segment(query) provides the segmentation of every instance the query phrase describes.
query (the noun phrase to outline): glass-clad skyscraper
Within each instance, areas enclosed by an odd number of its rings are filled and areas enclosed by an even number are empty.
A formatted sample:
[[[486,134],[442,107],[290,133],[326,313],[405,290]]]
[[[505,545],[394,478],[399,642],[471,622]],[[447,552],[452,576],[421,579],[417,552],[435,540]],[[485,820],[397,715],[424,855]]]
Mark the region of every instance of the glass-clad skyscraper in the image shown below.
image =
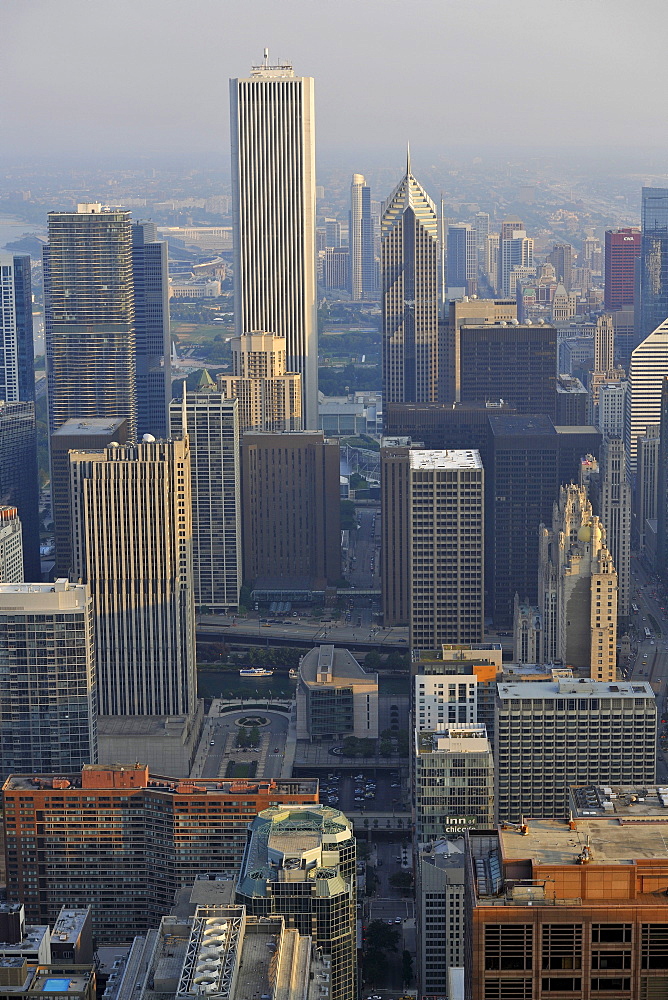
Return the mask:
[[[127,211],[102,208],[101,204],[80,204],[76,212],[50,212],[48,219],[49,244],[44,248],[45,329],[49,413],[49,427],[51,434],[69,418],[111,417],[127,419],[130,439],[135,438],[137,422],[132,241],[130,215]]]
[[[640,304],[639,317],[636,323],[636,344],[640,343],[652,333],[668,316],[668,188],[642,188],[640,272]]]
[[[31,266],[29,256],[0,253],[0,400],[11,402],[34,400],[34,367],[32,315]]]
[[[146,432],[158,437],[167,437],[167,412],[171,396],[169,296],[167,242],[158,240],[156,224],[150,222],[140,221],[132,225],[132,255],[135,317],[137,428],[139,440]]]

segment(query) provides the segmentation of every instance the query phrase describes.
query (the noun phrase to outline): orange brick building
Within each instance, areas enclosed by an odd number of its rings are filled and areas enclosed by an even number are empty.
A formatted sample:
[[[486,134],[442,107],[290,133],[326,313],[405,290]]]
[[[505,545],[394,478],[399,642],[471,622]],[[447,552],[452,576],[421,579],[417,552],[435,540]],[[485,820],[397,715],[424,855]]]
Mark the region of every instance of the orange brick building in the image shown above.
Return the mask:
[[[467,977],[470,1000],[658,1000],[668,995],[668,817],[621,817],[572,820],[527,820],[527,826],[501,829],[499,833],[470,833],[467,869],[468,931]]]
[[[24,902],[27,918],[33,923],[54,923],[61,906],[92,906],[94,931],[98,943],[124,941],[156,924],[170,910],[176,890],[191,884],[198,875],[223,876],[238,872],[246,840],[247,826],[259,812],[272,806],[319,803],[318,782],[314,779],[276,780],[180,780],[149,774],[148,768],[86,765],[80,774],[61,776],[12,775],[2,787],[8,898]]]

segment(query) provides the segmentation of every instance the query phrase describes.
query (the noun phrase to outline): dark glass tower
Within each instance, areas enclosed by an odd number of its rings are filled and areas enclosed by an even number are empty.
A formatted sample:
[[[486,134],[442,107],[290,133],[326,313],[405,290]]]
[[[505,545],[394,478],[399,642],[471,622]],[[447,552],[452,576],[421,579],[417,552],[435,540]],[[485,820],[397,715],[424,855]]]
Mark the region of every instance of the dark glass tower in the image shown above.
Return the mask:
[[[74,212],[51,212],[48,218],[49,242],[44,251],[45,328],[50,433],[54,433],[68,418],[127,418],[129,438],[135,438],[137,424],[132,239],[130,213],[120,210],[103,210],[100,204],[83,204]]]
[[[34,400],[34,364],[32,318],[31,268],[29,256],[0,253],[0,400],[12,402]]]
[[[10,402],[0,401],[0,503],[16,507],[22,524],[23,545],[24,579],[29,582],[41,582],[39,535],[37,452],[34,403],[30,401]]]
[[[167,436],[167,412],[171,396],[170,339],[167,244],[157,239],[157,227],[151,222],[140,221],[132,225],[132,265],[134,285],[136,364],[137,432],[139,439],[147,432],[159,438]]]
[[[641,219],[642,227],[640,261],[640,305],[639,320],[636,324],[636,344],[640,343],[660,325],[668,316],[668,188],[642,188],[642,197]]]

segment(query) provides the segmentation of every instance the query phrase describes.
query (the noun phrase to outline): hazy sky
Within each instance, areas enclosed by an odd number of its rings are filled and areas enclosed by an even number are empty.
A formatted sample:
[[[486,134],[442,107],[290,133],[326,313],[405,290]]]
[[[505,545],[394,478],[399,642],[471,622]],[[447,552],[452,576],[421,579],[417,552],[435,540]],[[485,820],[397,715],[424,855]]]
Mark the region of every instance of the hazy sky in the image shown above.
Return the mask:
[[[408,138],[415,149],[500,144],[520,149],[581,144],[624,147],[668,147],[666,125],[668,6],[665,0],[337,0],[5,0],[0,0],[0,132],[4,154],[126,152],[228,152],[228,77],[247,75],[252,62],[260,62],[265,45],[272,56],[291,60],[298,74],[316,77],[317,140],[321,153],[351,149],[403,150]]]

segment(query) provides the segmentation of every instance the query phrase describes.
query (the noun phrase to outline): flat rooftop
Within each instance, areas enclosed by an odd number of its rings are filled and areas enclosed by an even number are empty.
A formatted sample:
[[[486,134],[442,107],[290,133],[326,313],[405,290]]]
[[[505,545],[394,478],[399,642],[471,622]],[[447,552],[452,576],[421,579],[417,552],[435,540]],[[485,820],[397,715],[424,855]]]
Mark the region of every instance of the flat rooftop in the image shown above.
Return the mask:
[[[76,418],[70,418],[63,423],[51,436],[55,437],[78,436],[96,436],[108,434],[113,434],[121,425],[125,423],[125,418],[90,418],[85,420],[81,420]]]
[[[491,751],[485,724],[461,724],[461,731],[452,725],[441,730],[416,732],[416,750],[417,754],[446,753],[482,753]]]
[[[482,463],[479,452],[475,450],[423,450],[413,449],[409,451],[410,469],[482,469]]]
[[[164,793],[201,795],[206,794],[216,795],[227,794],[238,797],[261,794],[296,795],[294,794],[317,795],[319,786],[318,779],[307,778],[289,779],[181,779],[149,774],[148,789]],[[64,791],[83,791],[88,794],[93,791],[126,795],[129,790],[136,791],[146,789],[146,784],[123,785],[101,782],[97,785],[89,780],[83,790],[81,773],[62,775],[11,775],[2,786],[4,792],[19,791],[55,791],[60,794]]]
[[[668,823],[668,785],[584,786],[570,786],[570,807],[575,818],[600,817],[616,818],[625,824],[652,821]]]
[[[90,914],[90,908],[69,908],[63,907],[60,912],[52,929],[52,939],[58,942],[63,942],[75,944],[78,940],[84,928],[86,921]]]
[[[578,820],[574,830],[569,829],[568,822],[563,820],[527,819],[527,835],[522,835],[517,828],[500,830],[499,837],[503,861],[524,860],[529,859],[538,865],[579,865],[578,857],[588,842],[592,857],[590,863],[629,865],[637,860],[650,859],[668,861],[668,837],[664,837],[654,824],[639,825],[621,823],[618,819]]]
[[[596,681],[586,678],[561,678],[557,680],[533,681],[502,681],[498,683],[498,695],[501,700],[516,699],[561,698],[570,696],[580,698],[604,697],[617,698],[654,697],[654,693],[649,683],[645,681],[619,682]]]

